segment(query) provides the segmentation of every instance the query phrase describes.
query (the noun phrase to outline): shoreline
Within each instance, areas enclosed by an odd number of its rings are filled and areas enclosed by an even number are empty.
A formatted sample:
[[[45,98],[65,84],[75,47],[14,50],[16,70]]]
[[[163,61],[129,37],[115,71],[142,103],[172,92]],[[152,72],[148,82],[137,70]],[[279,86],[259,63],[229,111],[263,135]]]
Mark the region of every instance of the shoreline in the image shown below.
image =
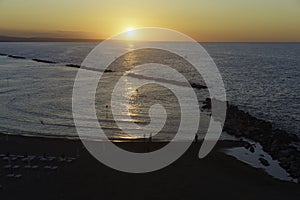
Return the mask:
[[[168,198],[181,199],[185,198],[192,199],[196,197],[195,192],[200,192],[202,196],[209,198],[216,198],[224,196],[236,199],[242,195],[251,198],[274,198],[285,197],[291,199],[296,199],[300,196],[299,184],[279,180],[275,179],[262,170],[254,168],[222,152],[223,148],[237,147],[241,147],[245,145],[242,141],[233,142],[223,141],[219,141],[214,149],[205,159],[198,159],[198,153],[201,143],[193,143],[183,156],[166,168],[154,172],[143,174],[132,174],[120,172],[112,169],[104,165],[98,161],[83,147],[81,142],[76,140],[68,140],[44,138],[32,138],[17,136],[11,136],[7,142],[4,134],[0,136],[0,154],[5,154],[9,153],[11,157],[16,156],[21,156],[12,163],[21,166],[15,173],[22,174],[22,178],[10,178],[1,173],[6,171],[1,168],[0,184],[2,188],[0,192],[1,197],[12,199],[18,199],[27,197],[33,199],[62,199],[95,199],[98,197],[108,198],[137,199],[164,199]],[[124,148],[136,151],[144,148],[144,143],[130,142],[118,143]],[[39,169],[25,169],[22,167],[28,163],[18,160],[26,154],[35,158],[31,161],[31,165],[38,165]],[[150,147],[155,149],[155,145],[162,145],[162,143],[151,143]],[[70,162],[60,160],[63,156],[67,159],[74,159]],[[6,161],[1,160],[0,164],[4,165]],[[44,157],[50,160],[42,161]],[[174,189],[179,191],[174,195]],[[44,168],[48,166],[58,168]]]
[[[297,180],[292,178],[287,171],[282,168],[285,174],[283,179],[281,172],[281,176],[275,173],[269,172],[273,167],[275,162],[276,168],[281,167],[276,163],[277,161],[270,157],[268,153],[263,151],[262,147],[258,148],[257,145],[260,146],[260,144],[245,138],[240,138],[240,139],[223,132],[225,135],[220,138],[218,142],[222,144],[222,149],[217,149],[225,154],[232,156],[240,161],[245,163],[254,168],[260,169],[264,171],[275,179],[282,180],[290,182],[297,183]],[[166,145],[170,141],[152,140],[150,144],[148,138],[124,139],[116,138],[110,140],[106,139],[100,140],[87,139],[84,141],[97,142],[113,142],[117,146],[125,150],[130,151],[137,153],[145,153],[149,152],[149,145],[152,145],[151,151],[158,150]],[[65,137],[45,136],[13,134],[6,133],[0,132],[0,140],[5,141],[9,141],[9,137],[16,138],[23,138],[26,140],[34,139],[33,140],[39,139],[44,140],[58,140],[66,142],[71,141],[69,142],[83,143],[79,137]],[[131,146],[123,144],[133,144],[143,145],[146,147],[132,150]],[[179,144],[186,141],[182,140],[180,141],[172,141]],[[202,144],[203,140],[201,137],[197,142]],[[259,156],[258,156],[253,153],[260,150]],[[191,145],[196,142],[194,140]],[[260,165],[256,163],[260,161]],[[244,152],[242,156],[241,151]],[[270,158],[268,160],[265,156]],[[237,148],[239,150],[236,152]]]
[[[9,152],[11,156],[22,156],[26,154],[30,157],[36,157],[31,161],[31,165],[38,165],[39,169],[24,169],[22,162],[18,159],[12,162],[21,166],[15,173],[22,174],[22,178],[7,178],[4,173],[0,178],[0,185],[2,185],[2,189],[0,189],[0,196],[4,198],[15,199],[25,198],[36,199],[96,199],[100,197],[107,199],[115,198],[130,199],[194,199],[200,196],[194,194],[197,192],[201,197],[212,198],[229,197],[227,198],[237,199],[242,196],[246,196],[251,199],[274,198],[279,198],[281,194],[290,199],[297,199],[300,194],[299,186],[298,184],[277,180],[272,177],[262,170],[251,167],[231,156],[224,154],[221,150],[225,148],[243,146],[244,142],[233,142],[219,141],[214,149],[205,159],[198,159],[198,153],[201,143],[193,143],[184,155],[166,168],[154,172],[143,174],[132,174],[120,172],[112,169],[104,165],[98,161],[89,154],[80,141],[43,138],[34,138],[15,136],[11,136],[7,142],[4,135],[0,135],[0,154],[6,154]],[[144,148],[144,144],[135,142],[118,143],[123,147],[136,151]],[[59,161],[63,156],[67,159],[73,159],[70,163],[66,161]],[[53,167],[57,166],[57,168],[44,168],[47,166]],[[151,143],[151,148],[155,146],[156,143]],[[1,165],[6,164],[1,160]],[[43,162],[43,158],[49,159]],[[4,172],[2,168],[0,173]]]

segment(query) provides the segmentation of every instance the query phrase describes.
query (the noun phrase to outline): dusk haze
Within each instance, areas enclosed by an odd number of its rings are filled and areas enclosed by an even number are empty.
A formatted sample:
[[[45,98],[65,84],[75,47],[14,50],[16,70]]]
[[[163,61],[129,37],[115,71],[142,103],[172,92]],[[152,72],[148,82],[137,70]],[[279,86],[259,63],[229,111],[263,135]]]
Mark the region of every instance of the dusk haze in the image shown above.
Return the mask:
[[[0,30],[3,35],[23,37],[62,37],[94,39],[104,39],[123,31],[130,27],[163,27],[177,30],[186,34],[201,42],[293,42],[300,41],[300,2],[296,0],[266,0],[262,1],[258,0],[249,1],[231,0],[226,1],[220,0],[203,0],[199,1],[191,0],[181,1],[163,0],[165,1],[155,0],[151,1],[145,0],[135,0],[129,1],[115,0],[107,1],[91,0],[87,1],[73,0],[47,0],[43,1],[33,0],[22,1],[14,0],[0,0]]]

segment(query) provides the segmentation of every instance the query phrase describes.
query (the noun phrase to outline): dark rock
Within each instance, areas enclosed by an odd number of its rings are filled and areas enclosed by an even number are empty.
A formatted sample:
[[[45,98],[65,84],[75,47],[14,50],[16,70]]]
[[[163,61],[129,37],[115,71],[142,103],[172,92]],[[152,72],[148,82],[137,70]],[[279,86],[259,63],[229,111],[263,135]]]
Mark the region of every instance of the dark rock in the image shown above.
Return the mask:
[[[105,72],[103,73],[107,73],[114,72],[113,70],[107,69],[103,71]]]
[[[284,131],[276,129],[272,133],[275,140],[279,142],[277,143],[288,144],[292,142],[299,142],[299,138],[297,136],[290,134],[289,134]]]
[[[297,172],[296,176],[300,177],[300,163],[298,162],[293,162],[293,164],[291,166],[291,170],[295,172],[296,174]]]
[[[298,151],[296,149],[292,147],[288,147],[288,149],[282,150],[278,152],[279,156],[282,157],[286,158],[290,157],[294,158],[294,155],[292,155]]]
[[[261,144],[263,148],[263,150],[270,154],[272,158],[278,160],[280,165],[281,166],[290,173],[291,177],[295,178],[299,178],[300,170],[300,150],[293,146],[294,144],[299,145],[300,141],[298,137],[295,135],[290,134],[282,130],[277,129],[273,129],[272,124],[269,122],[256,118],[252,116],[248,113],[241,110],[236,106],[232,105],[227,105],[227,114],[223,130],[229,134],[233,135],[237,137],[244,137],[252,140]],[[203,108],[211,109],[211,104],[210,99],[205,99]],[[255,149],[250,145],[245,145],[245,148],[249,149],[252,153]],[[266,163],[264,160],[260,159],[260,161]]]
[[[80,65],[72,64],[66,64],[67,67],[80,68]]]
[[[263,158],[259,158],[259,161],[265,166],[270,166],[269,162],[265,159]]]
[[[224,101],[213,98],[214,99],[206,98],[204,102],[203,101],[204,106],[203,104],[202,109],[204,109],[211,110],[212,104],[214,105],[214,109],[218,110],[220,108],[224,108],[225,104],[228,106],[228,102],[226,100],[226,102]]]
[[[252,145],[249,149],[250,152],[253,153],[255,152],[255,149]]]
[[[192,88],[202,89],[206,89],[207,87],[203,85],[195,83],[191,83]]]
[[[252,153],[256,152],[255,151],[255,145],[253,144],[248,143],[250,142],[246,142],[244,146],[244,147],[250,151]]]
[[[25,57],[12,55],[8,55],[8,57],[18,59],[27,59]]]
[[[290,166],[290,164],[289,163],[279,162],[279,164],[280,166],[288,171],[288,170]]]
[[[210,110],[211,108],[211,102],[210,98],[206,98],[204,102],[203,101],[204,106],[203,104],[202,109],[205,109]]]
[[[31,59],[34,61],[42,63],[55,64],[56,62],[46,60],[38,59]]]

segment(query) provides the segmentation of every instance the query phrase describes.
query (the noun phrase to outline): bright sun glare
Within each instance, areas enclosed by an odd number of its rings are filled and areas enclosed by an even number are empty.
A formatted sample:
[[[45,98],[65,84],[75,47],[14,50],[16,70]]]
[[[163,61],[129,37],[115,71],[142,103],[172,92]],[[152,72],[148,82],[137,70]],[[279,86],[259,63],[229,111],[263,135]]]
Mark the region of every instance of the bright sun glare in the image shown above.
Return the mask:
[[[127,39],[133,39],[135,37],[136,33],[135,34],[135,29],[131,27],[127,27],[129,28],[126,28],[125,32],[126,32]]]
[[[126,28],[127,33],[129,31],[131,31],[135,29],[133,27],[130,27]]]

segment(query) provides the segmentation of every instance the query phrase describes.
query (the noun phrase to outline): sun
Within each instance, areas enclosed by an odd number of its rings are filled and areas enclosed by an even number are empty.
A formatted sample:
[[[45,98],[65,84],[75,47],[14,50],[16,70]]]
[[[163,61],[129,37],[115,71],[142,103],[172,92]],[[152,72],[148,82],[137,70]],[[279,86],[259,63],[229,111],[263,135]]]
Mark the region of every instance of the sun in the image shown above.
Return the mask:
[[[130,39],[128,40],[133,39],[134,39],[136,35],[136,33],[135,28],[131,27],[129,27],[125,29],[125,31],[127,39]]]
[[[125,31],[127,32],[132,31],[135,29],[132,27],[127,27]]]

